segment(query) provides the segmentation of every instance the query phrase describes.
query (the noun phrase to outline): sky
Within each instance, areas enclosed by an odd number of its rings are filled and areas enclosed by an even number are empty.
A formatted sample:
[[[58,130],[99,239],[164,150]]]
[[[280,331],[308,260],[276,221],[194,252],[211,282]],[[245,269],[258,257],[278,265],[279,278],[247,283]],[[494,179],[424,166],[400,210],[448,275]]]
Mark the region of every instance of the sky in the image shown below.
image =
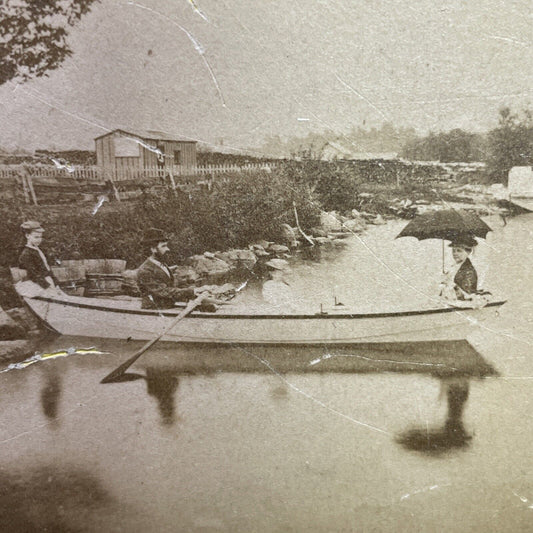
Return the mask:
[[[517,110],[533,105],[533,4],[528,0],[456,0],[439,2],[424,0],[100,0],[71,32],[69,41],[74,55],[47,77],[17,85],[10,83],[0,86],[0,147],[15,148],[94,149],[94,137],[114,129],[156,129],[218,147],[242,149],[260,146],[267,135],[300,136],[329,129],[343,134],[353,127],[379,127],[384,121],[405,127],[413,126],[421,134],[458,128],[481,132],[496,126],[499,107],[507,105]]]

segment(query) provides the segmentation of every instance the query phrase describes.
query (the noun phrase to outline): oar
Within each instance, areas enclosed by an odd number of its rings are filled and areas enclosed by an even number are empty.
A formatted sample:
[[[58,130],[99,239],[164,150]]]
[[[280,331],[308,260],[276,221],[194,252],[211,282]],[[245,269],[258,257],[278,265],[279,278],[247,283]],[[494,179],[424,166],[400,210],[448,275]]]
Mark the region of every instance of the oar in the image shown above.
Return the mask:
[[[168,327],[165,328],[158,336],[147,343],[130,358],[102,379],[101,382],[103,384],[117,381],[136,360],[152,346],[156,343],[168,332],[175,327],[175,325],[189,314],[207,297],[207,293],[203,293],[195,299],[190,301],[184,309],[177,316]]]

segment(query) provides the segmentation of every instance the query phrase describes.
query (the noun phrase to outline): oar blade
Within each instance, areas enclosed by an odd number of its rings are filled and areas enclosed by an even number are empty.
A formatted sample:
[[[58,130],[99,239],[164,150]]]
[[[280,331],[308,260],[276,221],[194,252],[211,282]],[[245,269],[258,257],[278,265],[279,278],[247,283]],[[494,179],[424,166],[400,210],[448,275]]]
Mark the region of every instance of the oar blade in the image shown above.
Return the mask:
[[[207,296],[206,294],[202,294],[194,300],[190,301],[184,310],[180,312],[174,320],[156,337],[150,341],[130,358],[102,379],[100,383],[103,384],[121,381],[119,379],[134,362],[153,345],[157,342],[177,324],[181,320],[189,314],[199,305],[200,305]]]

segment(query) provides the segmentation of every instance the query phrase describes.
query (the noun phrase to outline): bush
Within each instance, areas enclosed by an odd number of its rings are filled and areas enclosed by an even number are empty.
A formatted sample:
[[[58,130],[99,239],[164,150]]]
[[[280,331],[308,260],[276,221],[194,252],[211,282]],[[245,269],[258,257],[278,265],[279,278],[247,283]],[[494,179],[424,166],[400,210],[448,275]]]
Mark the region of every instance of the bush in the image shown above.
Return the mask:
[[[193,219],[193,231],[205,249],[216,249],[243,246],[261,239],[276,240],[283,234],[281,229],[283,222],[295,227],[293,201],[296,205],[301,226],[308,228],[316,224],[319,218],[319,209],[315,204],[309,189],[302,184],[287,179],[281,170],[271,173],[237,174],[226,180],[219,180],[212,194],[203,194],[193,198],[193,208],[196,215]]]

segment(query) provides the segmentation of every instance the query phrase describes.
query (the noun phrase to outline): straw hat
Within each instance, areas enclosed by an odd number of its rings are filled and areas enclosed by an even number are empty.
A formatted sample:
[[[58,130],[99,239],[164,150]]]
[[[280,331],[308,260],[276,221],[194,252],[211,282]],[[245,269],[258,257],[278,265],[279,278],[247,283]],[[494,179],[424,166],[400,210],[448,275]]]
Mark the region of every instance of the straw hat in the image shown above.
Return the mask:
[[[35,231],[39,231],[44,232],[44,230],[38,221],[32,220],[28,220],[21,224],[21,229],[26,233],[30,233]]]

